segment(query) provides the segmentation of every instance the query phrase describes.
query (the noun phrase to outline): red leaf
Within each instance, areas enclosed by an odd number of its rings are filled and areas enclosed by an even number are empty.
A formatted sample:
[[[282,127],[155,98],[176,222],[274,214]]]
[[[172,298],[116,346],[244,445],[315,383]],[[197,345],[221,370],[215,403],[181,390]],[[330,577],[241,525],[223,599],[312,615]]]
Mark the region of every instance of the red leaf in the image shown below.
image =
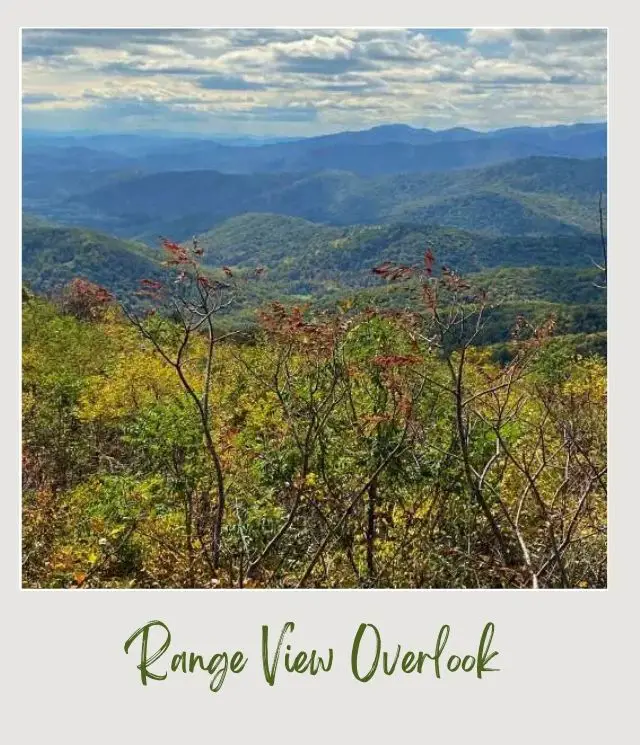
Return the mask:
[[[434,260],[435,258],[430,248],[427,248],[424,256],[425,270],[430,277],[432,274]]]

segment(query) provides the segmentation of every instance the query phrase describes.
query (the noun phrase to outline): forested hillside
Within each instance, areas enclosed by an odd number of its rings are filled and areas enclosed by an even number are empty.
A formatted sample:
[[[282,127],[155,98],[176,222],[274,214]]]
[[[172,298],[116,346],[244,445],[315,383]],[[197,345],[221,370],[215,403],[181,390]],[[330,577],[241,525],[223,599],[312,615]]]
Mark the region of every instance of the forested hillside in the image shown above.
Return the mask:
[[[183,240],[231,217],[249,212],[269,212],[335,225],[405,222],[433,223],[496,235],[574,234],[597,231],[597,195],[606,189],[606,164],[604,159],[529,158],[483,169],[438,173],[414,173],[367,178],[348,171],[323,169],[315,172],[237,175],[202,169],[151,173],[86,171],[81,179],[73,170],[65,186],[65,174],[41,172],[34,164],[33,176],[24,184],[24,207],[27,211],[65,223],[89,226],[121,236],[154,240],[159,231]]]
[[[593,266],[591,259],[600,256],[600,237],[593,234],[495,237],[432,224],[417,223],[362,226],[357,225],[341,228],[320,225],[275,215],[246,214],[198,236],[204,251],[204,262],[243,266],[255,264],[256,260],[292,280],[294,272],[306,279],[315,275],[360,284],[375,264],[389,259],[409,263],[417,261],[428,244],[437,245],[443,261],[465,273],[498,266]]]
[[[230,220],[198,237],[204,271],[215,277],[216,267],[225,266],[242,277],[250,277],[258,266],[262,272],[258,282],[248,282],[240,298],[219,317],[225,329],[237,321],[245,329],[256,325],[256,311],[267,302],[310,303],[327,310],[344,300],[361,307],[402,308],[410,301],[404,284],[381,288],[371,269],[390,260],[409,265],[419,262],[426,246],[436,246],[443,263],[471,277],[479,286],[490,289],[495,306],[487,316],[487,328],[478,343],[489,344],[506,340],[517,316],[524,313],[537,321],[554,312],[561,333],[593,333],[606,330],[606,297],[597,286],[600,273],[593,265],[601,253],[600,238],[594,235],[492,238],[449,228],[414,225],[332,227],[277,215],[248,214]],[[23,229],[23,281],[36,292],[56,295],[69,282],[79,276],[104,287],[122,302],[141,302],[137,294],[142,279],[157,279],[163,274],[161,250],[88,230],[52,225],[26,217]]]
[[[75,277],[83,277],[106,287],[112,292],[122,296],[130,295],[138,289],[140,278],[157,276],[160,269],[157,259],[146,246],[84,229],[57,226],[23,215],[22,238],[22,279],[28,286],[41,293],[48,293],[59,291]]]

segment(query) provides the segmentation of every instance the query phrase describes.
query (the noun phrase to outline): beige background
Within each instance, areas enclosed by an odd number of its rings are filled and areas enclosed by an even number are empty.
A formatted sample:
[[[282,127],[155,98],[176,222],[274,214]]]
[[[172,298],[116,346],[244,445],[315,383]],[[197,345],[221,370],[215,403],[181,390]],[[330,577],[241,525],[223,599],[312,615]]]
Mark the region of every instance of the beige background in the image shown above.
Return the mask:
[[[236,743],[372,743],[436,740],[443,743],[613,743],[629,741],[634,730],[638,660],[637,615],[631,612],[637,586],[638,458],[634,441],[637,430],[638,268],[638,169],[637,24],[621,2],[600,3],[539,1],[527,5],[502,2],[428,4],[395,1],[375,10],[372,3],[325,0],[316,7],[285,2],[216,4],[181,1],[174,6],[117,0],[93,5],[58,1],[17,3],[2,11],[2,139],[3,285],[0,297],[4,325],[2,365],[2,515],[2,638],[4,727],[11,743],[166,743],[226,741]],[[19,245],[18,26],[314,26],[610,26],[610,395],[610,589],[606,591],[111,591],[20,591],[19,586]],[[430,649],[441,623],[452,625],[451,647],[474,646],[487,620],[496,622],[495,646],[501,671],[480,680],[460,673],[438,681],[432,675],[381,677],[364,686],[350,677],[349,658],[352,637],[361,620],[378,625],[385,644]],[[250,659],[243,674],[228,678],[221,693],[211,694],[206,675],[174,676],[142,688],[133,658],[124,654],[123,643],[134,630],[153,617],[163,619],[173,632],[173,646],[205,653],[241,647]],[[283,675],[273,689],[266,685],[260,667],[260,625],[267,622],[277,629],[288,619],[296,622],[294,641],[304,647],[335,648],[334,671],[314,677]]]

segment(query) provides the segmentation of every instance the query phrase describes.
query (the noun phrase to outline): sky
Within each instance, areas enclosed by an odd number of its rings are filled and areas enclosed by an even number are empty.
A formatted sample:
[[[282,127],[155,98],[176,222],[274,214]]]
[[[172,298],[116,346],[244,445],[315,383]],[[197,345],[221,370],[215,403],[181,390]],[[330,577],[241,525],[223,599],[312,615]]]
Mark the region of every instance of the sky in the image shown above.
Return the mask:
[[[298,29],[24,29],[22,37],[22,84],[23,128],[117,132],[148,130],[254,136],[303,136],[396,123],[439,129],[462,126],[485,130],[509,126],[565,124],[606,120],[607,31],[603,29]]]

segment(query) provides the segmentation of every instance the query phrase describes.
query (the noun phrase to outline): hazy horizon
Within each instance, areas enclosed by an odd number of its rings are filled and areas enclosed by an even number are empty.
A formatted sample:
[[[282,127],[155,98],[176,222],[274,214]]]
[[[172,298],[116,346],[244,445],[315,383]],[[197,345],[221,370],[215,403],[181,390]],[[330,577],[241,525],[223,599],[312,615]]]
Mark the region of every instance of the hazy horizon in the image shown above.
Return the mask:
[[[210,139],[242,139],[259,141],[266,140],[276,140],[299,139],[328,136],[335,134],[361,132],[382,128],[407,128],[417,131],[422,130],[440,133],[458,129],[466,129],[470,132],[474,132],[487,134],[512,129],[553,129],[559,127],[578,127],[607,126],[607,120],[595,120],[593,121],[579,121],[558,125],[518,125],[514,127],[494,127],[486,129],[464,127],[457,125],[441,128],[425,128],[398,122],[368,126],[360,128],[356,127],[316,133],[312,135],[246,135],[216,132],[179,130],[145,129],[94,129],[50,129],[22,127],[22,134],[57,137],[98,137],[123,136]]]

